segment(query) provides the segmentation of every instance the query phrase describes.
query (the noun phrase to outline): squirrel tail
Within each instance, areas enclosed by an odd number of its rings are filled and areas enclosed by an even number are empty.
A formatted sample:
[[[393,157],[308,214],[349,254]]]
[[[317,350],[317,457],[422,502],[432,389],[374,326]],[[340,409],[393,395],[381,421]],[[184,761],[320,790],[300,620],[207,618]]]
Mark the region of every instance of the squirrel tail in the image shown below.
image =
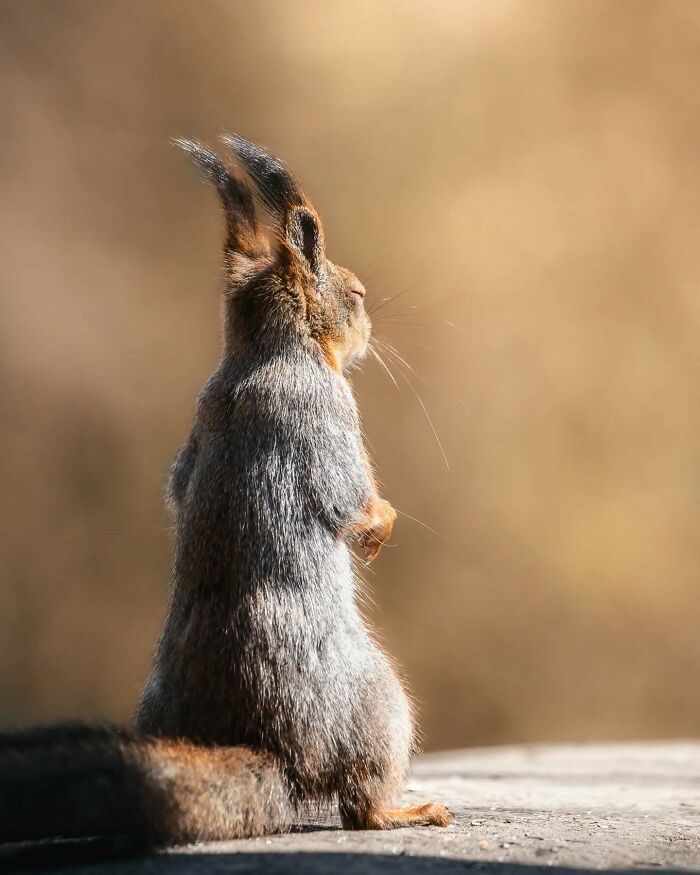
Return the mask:
[[[52,839],[87,839],[96,837],[143,850],[204,840],[232,839],[282,831],[291,823],[292,811],[288,786],[275,760],[268,754],[245,747],[200,746],[190,742],[146,736],[125,730],[74,725],[66,725],[0,735],[0,842],[14,843]]]

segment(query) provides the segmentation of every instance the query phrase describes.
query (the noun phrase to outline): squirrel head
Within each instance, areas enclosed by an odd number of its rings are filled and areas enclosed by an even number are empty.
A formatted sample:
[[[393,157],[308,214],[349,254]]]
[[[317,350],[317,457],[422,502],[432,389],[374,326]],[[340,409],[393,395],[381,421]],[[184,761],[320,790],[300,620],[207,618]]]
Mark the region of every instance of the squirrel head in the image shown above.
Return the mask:
[[[309,344],[319,351],[333,369],[342,372],[361,358],[367,350],[371,327],[364,306],[365,289],[357,277],[347,269],[336,265],[327,258],[322,225],[318,214],[291,173],[281,161],[253,143],[237,135],[225,135],[222,140],[231,156],[244,172],[245,177],[228,167],[218,155],[198,142],[190,140],[176,141],[193,159],[205,176],[216,188],[223,205],[226,222],[225,262],[227,283],[226,344],[233,345]],[[256,217],[255,198],[267,212],[273,223],[265,234]]]

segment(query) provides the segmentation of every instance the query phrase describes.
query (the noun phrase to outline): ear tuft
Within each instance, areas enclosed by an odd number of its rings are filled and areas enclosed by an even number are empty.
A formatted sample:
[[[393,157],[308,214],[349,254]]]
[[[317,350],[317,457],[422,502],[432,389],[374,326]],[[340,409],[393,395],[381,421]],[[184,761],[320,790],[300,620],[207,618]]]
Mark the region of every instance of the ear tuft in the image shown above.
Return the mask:
[[[229,171],[220,156],[196,140],[184,139],[174,139],[173,143],[187,153],[207,180],[213,184],[218,193],[225,211],[229,234],[229,244],[231,248],[253,253],[257,232],[257,226],[254,203],[252,193],[248,185]]]
[[[234,157],[244,168],[255,184],[261,199],[274,218],[278,220],[283,219],[292,207],[305,205],[305,198],[297,182],[282,161],[250,141],[238,135],[230,134],[222,136],[222,141]]]
[[[217,186],[225,185],[228,174],[220,157],[215,153],[196,140],[181,138],[172,139],[172,143],[188,154],[206,178]]]

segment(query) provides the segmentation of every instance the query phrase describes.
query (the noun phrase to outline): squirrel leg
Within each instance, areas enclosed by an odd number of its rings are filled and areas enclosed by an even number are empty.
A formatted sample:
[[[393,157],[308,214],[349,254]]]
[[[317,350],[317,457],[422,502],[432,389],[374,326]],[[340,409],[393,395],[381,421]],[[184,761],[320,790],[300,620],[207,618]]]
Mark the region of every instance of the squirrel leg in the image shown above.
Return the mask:
[[[356,724],[362,755],[346,766],[338,793],[339,811],[343,827],[350,830],[385,830],[409,826],[447,826],[452,820],[452,814],[445,806],[432,802],[398,809],[394,804],[402,789],[408,770],[413,744],[413,724],[410,704],[403,688],[390,665],[385,663],[373,678],[376,694],[372,706],[367,708]]]

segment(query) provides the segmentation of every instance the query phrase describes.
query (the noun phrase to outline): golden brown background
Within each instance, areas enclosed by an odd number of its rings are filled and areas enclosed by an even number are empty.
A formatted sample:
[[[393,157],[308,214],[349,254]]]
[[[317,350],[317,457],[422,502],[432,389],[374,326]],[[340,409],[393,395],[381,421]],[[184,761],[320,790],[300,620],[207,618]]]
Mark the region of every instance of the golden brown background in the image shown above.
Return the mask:
[[[429,410],[449,461],[448,471],[419,403],[393,363],[401,393],[371,359],[356,380],[367,431],[387,496],[407,515],[369,577],[375,618],[415,689],[428,747],[515,741],[698,735],[700,731],[700,539],[700,3],[668,0],[484,0],[480,2],[254,2],[175,0],[3,0],[0,4],[0,514],[0,723],[11,724],[68,717],[127,719],[144,678],[166,601],[169,545],[161,492],[169,461],[188,429],[194,396],[218,358],[219,224],[218,204],[168,138],[237,131],[269,146],[296,169],[324,218],[330,257],[357,270],[374,300],[406,292],[377,315],[376,334],[396,346],[417,372],[407,374]]]

